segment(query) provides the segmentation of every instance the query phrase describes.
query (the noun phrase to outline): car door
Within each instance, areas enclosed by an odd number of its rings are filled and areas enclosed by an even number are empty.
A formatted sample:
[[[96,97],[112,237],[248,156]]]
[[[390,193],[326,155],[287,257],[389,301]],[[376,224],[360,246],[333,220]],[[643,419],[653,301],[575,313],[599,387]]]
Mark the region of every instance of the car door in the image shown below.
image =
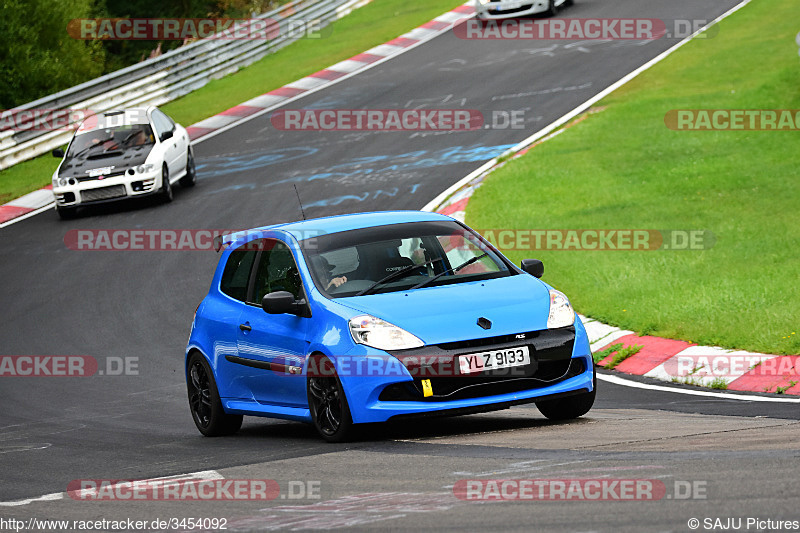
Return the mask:
[[[168,166],[171,182],[175,177],[185,166],[185,161],[181,161],[181,157],[185,150],[179,147],[179,139],[175,137],[176,130],[175,125],[164,113],[157,109],[154,109],[151,115],[156,132],[163,150],[164,161]],[[166,132],[172,132],[172,137],[162,140]]]
[[[247,374],[259,374],[257,369],[244,367],[234,362],[238,354],[239,319],[246,304],[248,289],[250,285],[251,274],[255,266],[258,253],[257,247],[249,243],[232,250],[228,257],[220,282],[220,296],[212,299],[207,304],[213,306],[205,315],[213,322],[212,326],[214,342],[214,353],[212,358],[216,363],[216,379],[221,398],[252,399],[252,392],[243,384]]]
[[[175,157],[173,162],[174,166],[174,173],[177,174],[183,172],[186,167],[188,152],[188,135],[185,129],[179,126],[167,115],[162,113],[162,114],[168,123],[173,135],[172,139],[175,152]]]
[[[257,374],[249,374],[245,381],[257,401],[274,405],[293,406],[303,406],[307,404],[305,381],[302,372],[308,345],[306,338],[310,319],[288,314],[275,315],[267,314],[261,307],[260,302],[265,294],[281,290],[290,291],[296,298],[303,298],[305,293],[298,269],[292,253],[288,246],[279,240],[265,239],[262,244],[257,266],[253,273],[247,304],[243,309],[239,319],[239,331],[237,345],[240,362],[258,367],[262,370]]]

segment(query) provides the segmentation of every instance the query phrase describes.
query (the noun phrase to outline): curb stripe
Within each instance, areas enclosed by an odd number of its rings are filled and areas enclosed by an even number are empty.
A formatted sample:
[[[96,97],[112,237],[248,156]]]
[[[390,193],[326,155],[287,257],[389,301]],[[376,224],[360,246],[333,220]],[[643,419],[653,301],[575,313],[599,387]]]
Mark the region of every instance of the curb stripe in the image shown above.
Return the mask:
[[[0,206],[0,223],[4,223],[19,217],[28,213],[34,210],[34,209],[26,207],[13,206],[8,204]]]
[[[296,96],[306,91],[306,89],[292,88],[294,87],[285,86],[271,91],[265,94],[276,96],[290,98]]]
[[[340,71],[329,69],[324,69],[309,76],[326,80],[331,81],[343,76],[348,72],[344,71]]]
[[[263,108],[240,104],[236,106],[224,111],[220,113],[220,115],[240,117],[247,116],[254,113],[258,112]]]

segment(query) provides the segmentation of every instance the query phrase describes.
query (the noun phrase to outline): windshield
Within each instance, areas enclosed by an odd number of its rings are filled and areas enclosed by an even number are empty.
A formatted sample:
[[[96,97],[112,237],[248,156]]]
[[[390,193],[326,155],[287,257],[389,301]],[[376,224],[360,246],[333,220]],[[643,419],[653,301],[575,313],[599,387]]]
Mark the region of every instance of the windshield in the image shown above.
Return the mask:
[[[456,222],[425,222],[401,224],[338,233],[314,238],[302,243],[317,288],[331,298],[410,290],[425,287],[482,280],[515,274],[501,257],[476,234]]]
[[[111,128],[99,129],[76,135],[71,144],[66,155],[67,159],[78,157],[94,158],[101,157],[106,154],[134,147],[151,145],[155,142],[150,124],[129,124]]]

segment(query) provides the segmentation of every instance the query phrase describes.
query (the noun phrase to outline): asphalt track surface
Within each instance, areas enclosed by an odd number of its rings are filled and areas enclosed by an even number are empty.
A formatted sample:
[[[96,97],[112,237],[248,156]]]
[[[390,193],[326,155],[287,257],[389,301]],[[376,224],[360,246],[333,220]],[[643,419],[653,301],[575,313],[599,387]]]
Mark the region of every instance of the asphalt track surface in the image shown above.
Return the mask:
[[[476,109],[482,112],[524,110],[525,128],[436,134],[404,133],[280,132],[272,127],[267,114],[196,145],[199,185],[192,190],[178,189],[171,205],[150,201],[96,208],[66,223],[49,211],[0,230],[4,245],[0,250],[0,344],[3,355],[90,355],[102,362],[137,357],[138,374],[81,378],[2,378],[0,385],[0,503],[62,492],[75,479],[139,479],[210,470],[232,478],[320,481],[322,499],[294,502],[305,506],[333,501],[324,521],[315,509],[277,509],[283,502],[186,503],[91,503],[66,500],[0,507],[0,517],[101,518],[188,516],[229,517],[232,530],[341,527],[422,529],[615,530],[686,530],[689,517],[797,518],[798,405],[737,401],[642,390],[601,383],[595,409],[582,421],[550,424],[532,407],[452,419],[398,423],[377,428],[367,441],[346,445],[326,445],[304,424],[248,418],[237,437],[218,439],[201,438],[190,418],[183,379],[183,354],[194,308],[204,296],[218,256],[213,252],[79,252],[66,249],[63,236],[71,229],[176,229],[245,228],[297,219],[300,215],[292,185],[297,185],[308,217],[383,209],[418,209],[462,176],[575,107],[674,44],[676,40],[589,42],[551,41],[464,41],[451,32],[363,73],[286,106],[292,108],[387,109],[391,108]],[[670,494],[673,480],[705,483],[707,499],[651,502],[516,502],[475,504],[454,499],[450,487],[463,478],[551,478],[559,476],[662,478]],[[611,18],[712,19],[736,5],[736,1],[579,0],[559,16]]]

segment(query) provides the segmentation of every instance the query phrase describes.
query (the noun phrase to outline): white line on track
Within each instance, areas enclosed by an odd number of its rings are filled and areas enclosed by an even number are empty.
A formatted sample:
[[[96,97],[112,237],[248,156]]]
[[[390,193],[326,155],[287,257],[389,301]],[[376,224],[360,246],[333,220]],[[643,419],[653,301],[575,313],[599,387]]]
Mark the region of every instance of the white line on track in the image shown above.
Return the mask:
[[[35,210],[15,218],[4,223],[0,224],[0,229],[36,215],[45,211],[52,209],[56,202],[52,202],[48,204]]]
[[[178,481],[187,481],[191,480],[202,481],[224,479],[224,476],[215,470],[208,470],[184,474],[140,480],[144,483]],[[16,507],[42,501],[54,501],[63,500],[66,494],[64,491],[59,493],[53,493],[26,499],[12,501],[0,502],[0,507]],[[79,491],[78,496],[85,495],[84,491]],[[118,485],[118,483],[111,486]]]
[[[702,391],[672,387],[653,385],[630,380],[617,376],[597,373],[597,379],[603,381],[614,384],[634,388],[656,391],[698,396],[711,397],[728,400],[733,400],[755,402],[790,403],[800,403],[800,398],[782,398],[718,392],[706,391]]]

